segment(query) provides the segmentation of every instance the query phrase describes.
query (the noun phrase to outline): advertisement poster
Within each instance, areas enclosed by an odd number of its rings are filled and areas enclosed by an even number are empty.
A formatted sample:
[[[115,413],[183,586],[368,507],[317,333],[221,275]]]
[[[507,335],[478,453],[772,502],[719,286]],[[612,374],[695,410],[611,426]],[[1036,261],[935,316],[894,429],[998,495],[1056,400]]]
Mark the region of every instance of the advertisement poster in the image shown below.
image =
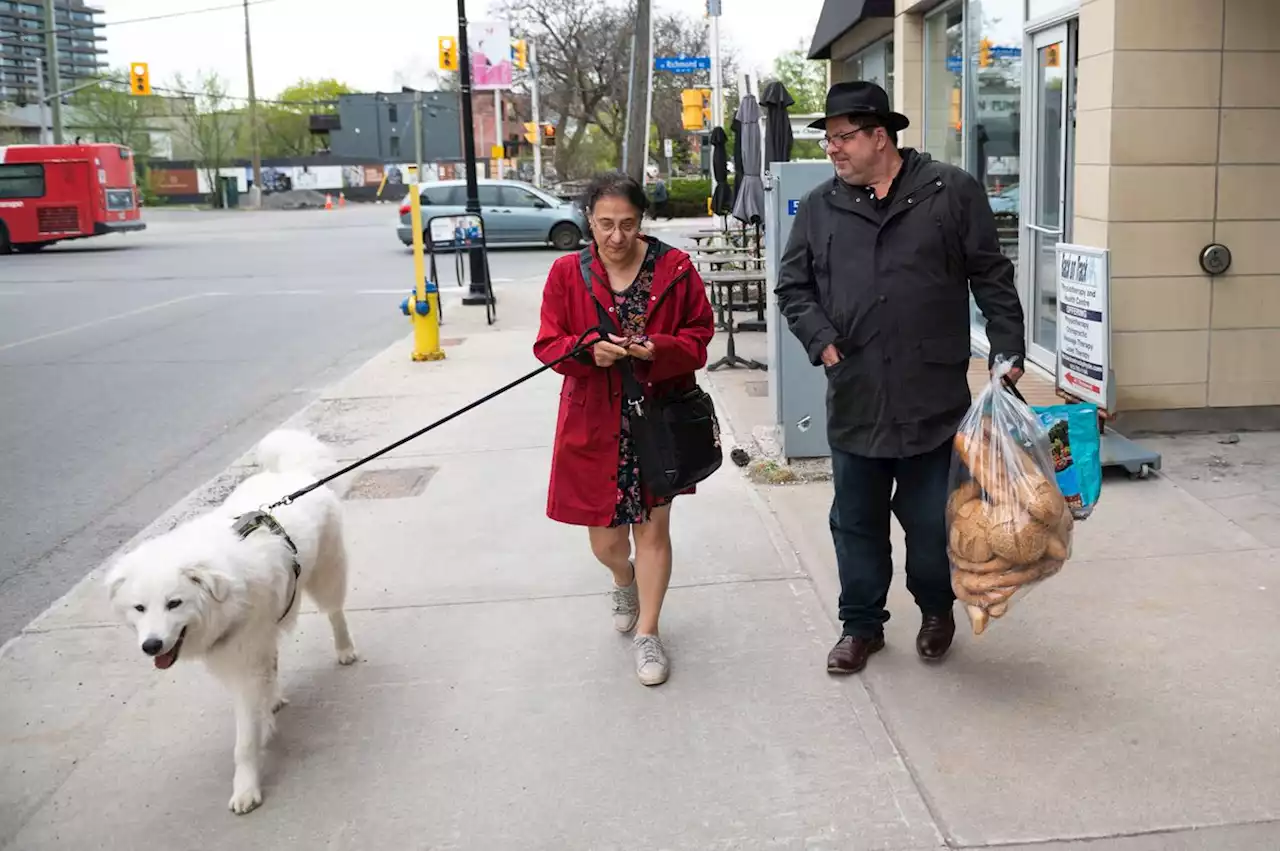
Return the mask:
[[[1058,387],[1072,396],[1106,409],[1111,409],[1109,297],[1109,270],[1107,250],[1062,243],[1056,245],[1058,317],[1057,315]]]
[[[468,25],[468,46],[471,64],[472,84],[474,90],[510,89],[512,84],[513,72],[510,26],[505,22],[479,22]]]

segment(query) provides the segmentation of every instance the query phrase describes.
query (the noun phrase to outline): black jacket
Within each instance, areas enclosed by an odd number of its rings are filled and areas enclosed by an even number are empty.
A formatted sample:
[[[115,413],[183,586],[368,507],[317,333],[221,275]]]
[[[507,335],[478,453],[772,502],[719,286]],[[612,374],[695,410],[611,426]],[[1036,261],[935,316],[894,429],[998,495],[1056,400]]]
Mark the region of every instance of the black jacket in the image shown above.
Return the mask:
[[[984,317],[992,356],[1025,357],[1024,319],[1011,261],[1000,252],[994,218],[984,190],[967,171],[931,160],[930,155],[903,149],[904,164],[886,209],[881,210],[865,188],[853,187],[836,178],[815,188],[801,201],[781,262],[776,290],[782,314],[816,366],[826,345],[836,344],[844,360],[827,370],[828,443],[840,450],[870,457],[908,457],[932,450],[951,438],[971,401],[967,378],[970,349],[969,289]]]

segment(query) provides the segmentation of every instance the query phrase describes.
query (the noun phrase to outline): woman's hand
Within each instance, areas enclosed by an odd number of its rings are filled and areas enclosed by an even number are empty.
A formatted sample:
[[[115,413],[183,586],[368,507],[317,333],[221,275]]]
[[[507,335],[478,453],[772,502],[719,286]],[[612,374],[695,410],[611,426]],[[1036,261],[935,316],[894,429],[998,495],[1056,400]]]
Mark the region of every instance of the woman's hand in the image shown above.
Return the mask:
[[[601,340],[594,345],[592,351],[595,364],[600,367],[605,368],[611,367],[619,360],[628,356],[627,350],[615,343]],[[616,338],[610,335],[611,340]]]
[[[651,341],[646,339],[642,342],[633,342],[628,345],[626,349],[628,355],[645,361],[652,361],[654,356],[654,347]]]

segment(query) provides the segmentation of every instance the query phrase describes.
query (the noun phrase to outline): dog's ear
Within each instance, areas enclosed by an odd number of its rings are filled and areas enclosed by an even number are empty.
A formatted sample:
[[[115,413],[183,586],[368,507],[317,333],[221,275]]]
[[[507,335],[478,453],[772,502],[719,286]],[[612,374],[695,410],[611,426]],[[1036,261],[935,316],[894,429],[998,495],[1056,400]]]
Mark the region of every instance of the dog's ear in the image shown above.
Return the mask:
[[[220,603],[226,600],[231,590],[231,583],[225,575],[202,566],[182,568],[182,575],[208,592],[215,601]]]
[[[118,564],[109,569],[103,580],[108,592],[108,599],[113,602],[117,593],[124,582],[126,577]]]

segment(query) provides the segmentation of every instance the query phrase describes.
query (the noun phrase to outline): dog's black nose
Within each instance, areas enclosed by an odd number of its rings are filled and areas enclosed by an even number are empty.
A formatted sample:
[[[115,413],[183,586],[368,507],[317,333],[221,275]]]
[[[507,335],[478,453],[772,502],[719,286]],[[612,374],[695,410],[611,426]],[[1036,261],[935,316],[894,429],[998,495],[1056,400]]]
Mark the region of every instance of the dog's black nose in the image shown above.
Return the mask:
[[[163,641],[157,638],[150,638],[142,643],[141,648],[146,655],[153,656],[159,654],[163,647]]]

